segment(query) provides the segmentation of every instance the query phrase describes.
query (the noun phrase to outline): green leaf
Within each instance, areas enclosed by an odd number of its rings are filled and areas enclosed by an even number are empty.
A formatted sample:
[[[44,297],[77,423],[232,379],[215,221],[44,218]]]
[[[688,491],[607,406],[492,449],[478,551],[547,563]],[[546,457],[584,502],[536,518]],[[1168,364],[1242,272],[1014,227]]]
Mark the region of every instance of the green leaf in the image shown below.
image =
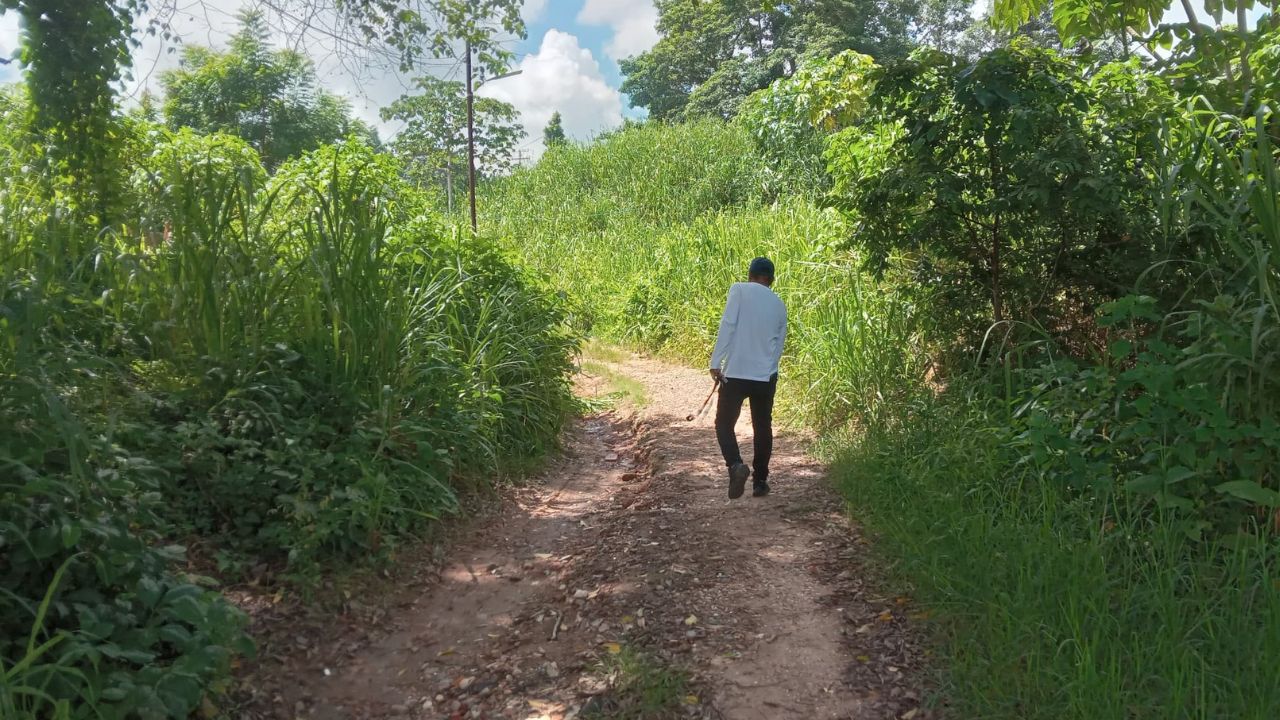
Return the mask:
[[[69,549],[75,546],[81,536],[82,528],[79,524],[68,521],[64,521],[61,528],[61,536],[64,549]]]
[[[1196,505],[1188,498],[1164,492],[1156,495],[1155,498],[1157,505],[1163,509],[1175,509],[1190,510]]]
[[[1280,507],[1280,492],[1263,487],[1253,480],[1239,480],[1222,483],[1215,488],[1218,492],[1246,500],[1262,506],[1273,508]]]
[[[1112,358],[1119,360],[1127,358],[1132,352],[1133,344],[1128,341],[1115,341],[1109,347],[1109,352]]]
[[[155,660],[155,654],[144,650],[129,648],[124,648],[112,643],[108,643],[98,647],[98,650],[104,655],[108,657],[134,663],[140,665],[144,665],[150,663]]]
[[[169,624],[161,627],[158,632],[158,637],[163,641],[179,647],[183,647],[192,640],[192,634],[185,627],[175,624]]]
[[[203,625],[205,618],[205,613],[203,608],[196,598],[188,596],[179,598],[168,608],[172,616],[182,621],[197,627]]]
[[[1125,483],[1125,489],[1130,492],[1141,494],[1154,494],[1161,491],[1164,487],[1164,481],[1162,477],[1152,474],[1147,474]]]
[[[163,587],[154,578],[144,577],[139,581],[137,591],[138,597],[148,609],[154,608],[159,602],[164,592]]]

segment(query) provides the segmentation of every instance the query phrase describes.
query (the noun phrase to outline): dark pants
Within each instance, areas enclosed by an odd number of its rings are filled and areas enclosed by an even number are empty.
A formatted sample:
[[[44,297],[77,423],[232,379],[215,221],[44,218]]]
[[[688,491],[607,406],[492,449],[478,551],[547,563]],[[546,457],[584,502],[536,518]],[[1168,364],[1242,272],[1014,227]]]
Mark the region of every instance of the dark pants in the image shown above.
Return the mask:
[[[778,376],[774,375],[769,381],[756,381],[733,378],[726,378],[720,387],[715,424],[717,439],[723,456],[728,467],[743,462],[734,429],[739,418],[744,400],[749,399],[754,435],[754,455],[752,463],[755,481],[765,481],[768,476],[773,441],[772,432],[772,412]]]

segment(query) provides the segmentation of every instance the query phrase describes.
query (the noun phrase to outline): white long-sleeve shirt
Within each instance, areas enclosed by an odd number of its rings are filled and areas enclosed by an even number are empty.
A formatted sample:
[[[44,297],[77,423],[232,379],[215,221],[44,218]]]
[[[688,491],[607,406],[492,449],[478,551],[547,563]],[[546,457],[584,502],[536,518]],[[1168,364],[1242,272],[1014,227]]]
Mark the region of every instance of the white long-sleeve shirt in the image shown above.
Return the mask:
[[[726,377],[749,380],[766,381],[777,373],[787,332],[787,313],[784,303],[770,288],[755,282],[739,282],[731,286],[719,329],[718,337],[710,362],[711,369],[722,369]]]

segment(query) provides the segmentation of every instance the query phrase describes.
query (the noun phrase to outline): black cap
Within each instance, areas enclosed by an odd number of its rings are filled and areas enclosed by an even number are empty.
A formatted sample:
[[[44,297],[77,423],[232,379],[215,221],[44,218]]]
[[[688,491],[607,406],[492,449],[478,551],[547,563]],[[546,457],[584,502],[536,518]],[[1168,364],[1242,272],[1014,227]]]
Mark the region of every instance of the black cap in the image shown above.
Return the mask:
[[[757,257],[751,261],[749,268],[749,276],[773,278],[775,274],[775,268],[773,262],[767,258],[763,257]]]

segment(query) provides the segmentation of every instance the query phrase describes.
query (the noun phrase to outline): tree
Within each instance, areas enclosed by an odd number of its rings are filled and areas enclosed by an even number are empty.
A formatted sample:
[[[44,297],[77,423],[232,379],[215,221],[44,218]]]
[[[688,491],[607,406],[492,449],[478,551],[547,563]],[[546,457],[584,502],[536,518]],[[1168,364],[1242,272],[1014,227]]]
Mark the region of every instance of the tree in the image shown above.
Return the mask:
[[[547,148],[563,145],[567,143],[567,138],[563,127],[561,114],[559,111],[555,111],[544,131],[544,143]]]
[[[1119,43],[1126,54],[1135,43],[1157,61],[1158,66],[1180,82],[1186,95],[1205,94],[1220,104],[1227,103],[1248,113],[1264,98],[1269,87],[1255,84],[1255,51],[1269,44],[1269,35],[1277,29],[1277,16],[1274,12],[1262,18],[1250,29],[1249,12],[1260,6],[1273,8],[1275,4],[1249,0],[1202,0],[1203,11],[1216,25],[1202,22],[1191,0],[1178,0],[1187,20],[1182,23],[1165,23],[1164,18],[1173,6],[1175,0],[1141,0],[1137,2],[1114,0],[994,0],[993,19],[997,26],[1008,29],[1017,26],[1040,13],[1047,13],[1065,42],[1110,38]],[[1234,12],[1233,23],[1224,23],[1224,10]]]
[[[765,90],[753,94],[743,104],[737,120],[753,137],[759,150],[783,182],[799,193],[809,195],[826,193],[830,186],[824,156],[826,137],[861,120],[873,84],[867,79],[877,67],[871,57],[851,51],[845,51],[829,58],[808,57],[791,77],[780,79]]]
[[[120,127],[113,115],[115,102],[112,86],[129,60],[128,33],[142,0],[106,0],[68,3],[63,0],[0,0],[0,10],[16,10],[21,20],[22,65],[26,68],[26,83],[30,92],[30,127],[46,151],[47,177],[60,178],[85,214],[104,222],[109,221],[121,174],[115,140]]]
[[[442,184],[447,194],[449,207],[453,207],[454,179],[467,176],[466,96],[464,83],[427,76],[418,80],[419,94],[403,96],[381,111],[384,120],[396,120],[406,123],[390,144],[392,152],[402,159],[412,180],[420,184]],[[524,130],[517,121],[518,113],[512,105],[492,98],[480,97],[475,99],[475,136],[478,171],[490,175],[508,171],[512,166],[512,154]]]
[[[188,127],[205,132],[225,132],[243,138],[258,151],[267,167],[273,168],[289,158],[354,133],[372,139],[373,133],[366,125],[351,118],[348,102],[319,88],[312,63],[294,51],[272,49],[268,42],[268,31],[261,13],[249,12],[241,15],[241,29],[232,39],[226,53],[194,46],[185,49],[181,68],[167,72],[161,77],[167,96],[164,108],[167,124],[173,128]]]
[[[699,116],[732,117],[745,97],[794,72],[802,55],[830,56],[850,49],[882,59],[904,56],[913,45],[913,30],[924,22],[917,0],[802,0],[791,3],[762,2],[758,0],[657,0],[659,41],[651,50],[620,62],[625,78],[621,89],[630,96],[633,107],[645,107],[655,120],[679,120]],[[937,0],[943,5],[957,0]]]
[[[856,223],[853,235],[874,270],[884,272],[896,257],[921,283],[943,296],[937,307],[952,313],[959,328],[985,328],[992,321],[1049,321],[1045,309],[1065,295],[1084,305],[1119,292],[1119,285],[1150,262],[1148,237],[1151,213],[1142,186],[1134,186],[1139,157],[1152,151],[1134,147],[1141,137],[1107,133],[1109,105],[1124,106],[1105,97],[1130,95],[1085,83],[1084,71],[1052,51],[1017,40],[971,63],[938,52],[922,53],[873,73],[874,88],[858,123],[829,137],[826,155],[833,181],[832,201]],[[1137,68],[1126,68],[1119,76],[1132,77]]]
[[[915,22],[915,36],[920,43],[934,48],[952,52],[959,50],[962,46],[966,32],[975,22],[971,13],[972,3],[965,0],[922,0]]]

